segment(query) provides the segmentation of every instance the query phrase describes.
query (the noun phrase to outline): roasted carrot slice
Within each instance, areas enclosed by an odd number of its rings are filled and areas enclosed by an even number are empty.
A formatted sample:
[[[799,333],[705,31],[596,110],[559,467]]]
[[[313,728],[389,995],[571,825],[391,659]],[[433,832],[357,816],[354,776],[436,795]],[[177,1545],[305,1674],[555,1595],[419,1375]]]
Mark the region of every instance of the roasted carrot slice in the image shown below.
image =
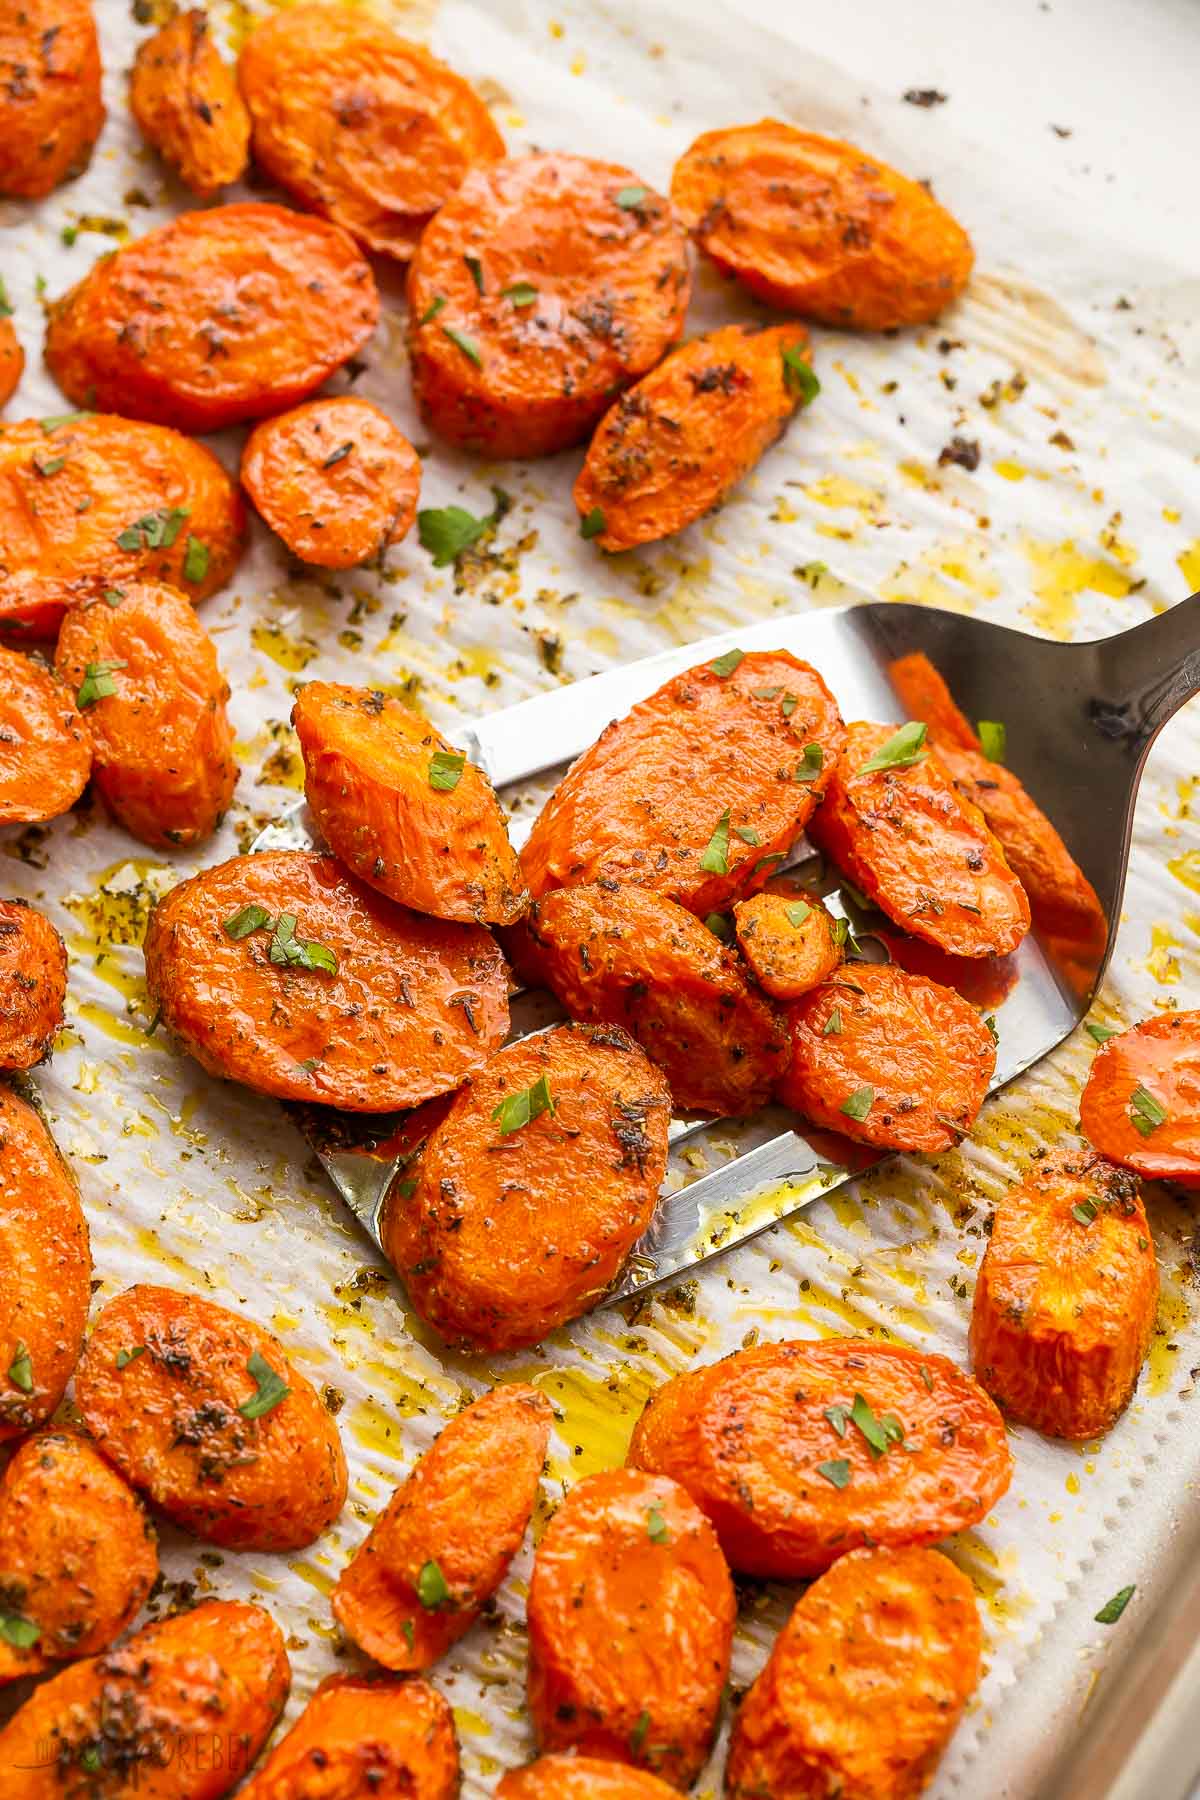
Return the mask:
[[[151,1800],[221,1800],[244,1776],[257,1757],[285,1704],[291,1673],[281,1633],[267,1612],[248,1603],[213,1600],[142,1628],[119,1649],[73,1664],[42,1685],[0,1731],[0,1765],[5,1771],[5,1800],[63,1800],[67,1794],[117,1800],[140,1791]]]
[[[768,994],[781,1000],[798,999],[832,975],[842,961],[845,921],[839,934],[837,922],[817,899],[773,893],[760,893],[734,905],[734,923],[738,944],[757,980]]]
[[[551,1755],[503,1776],[495,1792],[496,1800],[669,1800],[675,1790],[648,1771],[590,1757],[567,1755]]]
[[[736,1715],[726,1772],[726,1800],[834,1794],[882,1800],[908,1800],[924,1791],[981,1674],[981,1630],[971,1582],[948,1559],[931,1550],[858,1549],[843,1557],[803,1595]]]
[[[887,673],[909,717],[926,723],[930,742],[940,750],[948,748],[980,752],[983,746],[977,732],[957,705],[943,676],[924,652],[915,652],[891,662]]]
[[[557,1326],[587,1310],[603,1295],[651,1219],[665,1170],[670,1097],[664,1077],[619,1028],[567,1025],[508,1044],[476,1069],[391,1196],[381,1227],[385,1252],[404,1280],[413,1306],[446,1340],[488,1350],[511,1349],[539,1341]]]
[[[101,414],[0,424],[0,630],[53,639],[67,605],[135,579],[165,581],[194,601],[205,598],[226,584],[239,561],[245,533],[245,512],[235,486],[212,452],[171,429]]]
[[[492,1389],[454,1418],[398,1489],[339,1577],[331,1599],[334,1616],[358,1646],[391,1671],[414,1671],[428,1668],[474,1625],[486,1600],[498,1589],[524,1536],[537,1495],[552,1417],[550,1405],[537,1388],[515,1384]]]
[[[0,1444],[46,1421],[58,1405],[79,1357],[91,1294],[91,1264],[88,1231],[75,1183],[38,1112],[8,1089],[0,1086]]]
[[[815,1124],[882,1149],[944,1151],[963,1139],[976,1118],[995,1068],[995,1038],[976,1010],[952,990],[891,965],[853,963],[790,1007],[791,1063],[777,1090],[781,1100]]]
[[[93,1655],[106,1648],[126,1629],[147,1598],[159,1570],[154,1531],[139,1501],[122,1478],[84,1438],[68,1432],[44,1431],[22,1442],[0,1481],[0,1619],[0,1682],[39,1672],[53,1662]]]
[[[258,25],[241,52],[238,77],[253,119],[255,161],[307,207],[337,222],[372,251],[407,261],[431,216],[449,199],[471,167],[505,156],[505,146],[482,99],[468,83],[421,47],[357,10],[334,5],[303,5],[269,16]]]
[[[0,901],[0,1069],[27,1069],[46,1057],[62,1024],[67,974],[66,948],[59,934],[45,916],[22,900]]]
[[[101,92],[102,69],[95,23],[90,0],[8,0],[0,19],[0,194],[39,199],[86,168],[106,117]]]
[[[520,859],[535,898],[551,889],[611,878],[656,888],[703,918],[761,886],[803,831],[834,773],[845,734],[833,697],[817,672],[785,651],[741,653],[735,650],[674,678],[607,730],[570,768],[540,813]]]
[[[978,809],[958,793],[942,760],[924,746],[924,726],[912,722],[899,728],[858,722],[848,726],[844,756],[808,834],[886,915],[908,932],[956,955],[1004,954],[1014,949],[1030,928],[1030,906],[1026,894]]]
[[[207,14],[199,7],[177,13],[139,47],[130,81],[130,110],[144,137],[197,196],[208,199],[222,187],[241,179],[248,159],[250,120],[231,67],[224,61],[211,37]]]
[[[1018,957],[1014,952],[1006,956],[974,957],[955,956],[905,933],[888,920],[871,921],[868,935],[876,936],[886,949],[893,963],[905,970],[952,989],[978,1009],[994,1009],[1001,1005],[1019,979]]]
[[[1107,1157],[1153,1179],[1173,1180],[1187,1187],[1200,1186],[1200,1011],[1179,1011],[1150,1018],[1105,1042],[1094,1060],[1080,1102],[1080,1126],[1090,1142]]]
[[[230,1548],[287,1549],[311,1543],[339,1514],[346,1495],[346,1464],[337,1428],[311,1384],[291,1365],[279,1340],[253,1322],[202,1298],[156,1285],[138,1284],[111,1300],[98,1314],[78,1369],[75,1398],[86,1424],[109,1460],[175,1522],[204,1539]]]
[[[548,455],[587,437],[619,392],[650,371],[681,333],[691,287],[686,238],[667,202],[624,167],[556,153],[507,159],[473,170],[424,231],[409,270],[410,350],[414,390],[428,424],[450,442],[494,458]]]
[[[1137,1176],[1087,1149],[1062,1152],[1039,1159],[999,1203],[975,1290],[971,1326],[972,1359],[979,1379],[1011,1418],[1052,1436],[1078,1440],[1108,1431],[1130,1401],[1153,1335],[1159,1291],[1157,1264]]]
[[[319,567],[348,568],[380,556],[405,537],[415,518],[422,471],[417,453],[384,412],[365,400],[345,396],[316,400],[260,423],[249,436],[241,457],[241,480],[263,519],[297,557]]]
[[[24,352],[11,320],[4,311],[4,305],[0,304],[0,407],[5,406],[17,387],[24,369]],[[0,303],[4,294],[0,290]]]
[[[539,1543],[527,1603],[529,1642],[528,1702],[540,1750],[567,1750],[651,1769],[674,1787],[689,1788],[710,1750],[729,1664],[736,1607],[730,1574],[709,1522],[675,1481],[624,1468],[593,1474],[573,1485]]]
[[[499,947],[486,929],[419,916],[354,882],[331,856],[283,851],[235,858],[183,882],[154,907],[145,943],[147,981],[167,1026],[207,1071],[277,1096],[372,1113],[401,1108],[454,1088],[504,1039],[508,1028],[507,977]]]
[[[232,799],[238,773],[226,703],[230,691],[218,664],[214,644],[187,601],[168,586],[148,582],[124,584],[69,612],[59,634],[55,663],[86,722],[94,748],[93,780],[115,818],[138,839],[157,847],[202,843],[217,828]]]
[[[317,681],[303,686],[292,715],[304,758],[306,798],[330,847],[357,877],[416,911],[459,921],[510,923],[526,908],[527,897],[518,859],[509,842],[505,816],[485,774],[445,740],[426,718],[379,692]]]
[[[202,433],[281,410],[306,398],[367,341],[378,319],[379,300],[371,270],[348,237],[335,226],[272,204],[249,202],[184,213],[102,260],[50,309],[44,357],[57,383],[73,402]]]
[[[810,367],[807,330],[798,324],[770,328],[737,323],[695,338],[676,350],[618,400],[599,425],[574,488],[574,499],[586,532],[604,551],[617,551],[672,535],[719,505],[780,436],[794,413],[820,390]]]
[[[19,653],[0,647],[0,824],[37,822],[68,812],[86,786],[92,767],[92,741],[67,687],[41,664]]]
[[[712,1522],[731,1567],[748,1574],[783,1580],[812,1577],[857,1544],[928,1545],[981,1520],[1010,1484],[1012,1462],[999,1412],[982,1388],[945,1357],[896,1345],[848,1338],[758,1345],[674,1378],[653,1395],[635,1428],[628,1458],[633,1466],[680,1481]]]
[[[444,1697],[426,1682],[393,1680],[375,1675],[333,1675],[322,1681],[297,1721],[272,1751],[261,1769],[241,1791],[241,1800],[374,1800],[456,1800],[459,1790],[459,1759],[452,1712]]]
[[[965,287],[974,261],[968,235],[922,183],[909,179],[854,146],[769,118],[755,124],[704,132],[674,167],[671,189],[673,203],[707,256],[767,303],[835,327],[882,330],[921,323],[939,315]]]

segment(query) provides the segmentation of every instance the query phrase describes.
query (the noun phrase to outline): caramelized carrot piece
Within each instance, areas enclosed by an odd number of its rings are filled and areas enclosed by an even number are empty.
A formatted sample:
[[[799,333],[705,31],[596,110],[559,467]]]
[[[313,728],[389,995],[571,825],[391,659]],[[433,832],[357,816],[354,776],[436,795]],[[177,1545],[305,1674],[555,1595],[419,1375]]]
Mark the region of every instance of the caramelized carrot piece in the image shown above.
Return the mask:
[[[210,34],[208,15],[198,7],[177,13],[139,47],[130,81],[130,110],[144,137],[196,195],[204,200],[243,176],[248,158],[250,120],[232,69],[222,58]]]
[[[1153,1179],[1168,1179],[1189,1187],[1200,1186],[1200,1011],[1180,1011],[1149,1018],[1104,1043],[1093,1063],[1080,1103],[1081,1128],[1091,1143],[1107,1157]]]
[[[452,1420],[395,1493],[340,1576],[331,1598],[334,1616],[357,1645],[389,1670],[414,1671],[428,1668],[474,1625],[486,1600],[498,1589],[525,1534],[536,1498],[553,1415],[548,1402],[537,1388],[516,1384],[492,1389]]]
[[[689,1788],[710,1750],[729,1664],[736,1607],[730,1574],[709,1523],[676,1481],[624,1468],[591,1475],[573,1485],[539,1544],[528,1596],[529,1666],[527,1700],[541,1750],[566,1750],[651,1769],[673,1787]]]
[[[45,916],[23,901],[0,901],[0,1069],[29,1069],[46,1057],[62,1024],[67,975],[66,949],[60,936]]]
[[[311,1543],[338,1515],[346,1498],[347,1470],[338,1430],[311,1384],[291,1365],[279,1341],[255,1323],[197,1296],[141,1283],[112,1299],[98,1314],[78,1369],[75,1398],[86,1424],[109,1460],[177,1524],[210,1542],[231,1548],[285,1550]]]
[[[909,718],[924,722],[928,728],[929,740],[940,751],[948,748],[979,752],[983,749],[978,734],[956,703],[944,678],[924,652],[915,652],[890,662],[888,674]]]
[[[24,352],[11,320],[0,304],[0,407],[5,406],[18,386],[25,364]],[[4,300],[0,290],[0,301]]]
[[[385,1800],[456,1800],[459,1789],[459,1759],[451,1709],[440,1693],[426,1682],[393,1680],[375,1675],[332,1675],[320,1684],[302,1714],[241,1792],[242,1800]]]
[[[0,824],[46,821],[69,810],[86,786],[92,767],[92,748],[87,730],[68,689],[41,664],[19,653],[0,647]]]
[[[669,1800],[675,1790],[647,1771],[590,1757],[567,1755],[550,1755],[503,1776],[495,1792],[496,1800]]]
[[[760,893],[734,905],[734,924],[740,949],[757,980],[768,994],[781,1000],[798,999],[830,977],[843,961],[843,950],[835,920],[819,901],[796,894]]]
[[[0,17],[0,194],[37,199],[81,173],[87,166],[106,117],[101,95],[102,70],[94,16],[88,0],[7,0]]]

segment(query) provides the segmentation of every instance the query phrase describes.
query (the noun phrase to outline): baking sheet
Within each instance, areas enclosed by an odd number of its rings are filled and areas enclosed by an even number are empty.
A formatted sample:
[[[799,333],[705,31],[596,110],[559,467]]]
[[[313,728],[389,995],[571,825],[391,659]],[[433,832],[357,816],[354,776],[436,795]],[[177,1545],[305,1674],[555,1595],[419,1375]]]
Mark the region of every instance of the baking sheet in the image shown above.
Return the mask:
[[[685,6],[446,0],[393,14],[483,87],[512,148],[555,146],[621,159],[658,185],[697,130],[770,112],[860,141],[933,183],[974,232],[980,269],[965,300],[937,326],[888,341],[814,334],[823,395],[718,516],[666,544],[607,561],[579,540],[569,492],[579,455],[494,468],[429,444],[422,503],[489,510],[496,485],[513,501],[491,545],[454,579],[410,540],[392,554],[386,576],[300,577],[261,528],[233,584],[202,611],[230,679],[242,772],[238,799],[218,842],[167,863],[91,814],[0,838],[6,889],[46,907],[72,953],[68,1030],[37,1086],[83,1185],[102,1302],[137,1278],[191,1287],[270,1325],[338,1411],[352,1473],[351,1499],[335,1530],[299,1556],[214,1556],[168,1530],[162,1605],[191,1590],[261,1599],[289,1634],[295,1710],[329,1669],[353,1665],[325,1598],[338,1570],[402,1475],[467,1396],[495,1379],[533,1379],[560,1415],[537,1529],[569,1480],[619,1460],[645,1396],[668,1375],[755,1339],[853,1332],[923,1345],[965,1360],[971,1293],[989,1209],[1033,1148],[1070,1132],[1093,1044],[1083,1033],[986,1110],[972,1142],[939,1159],[896,1163],[638,1306],[598,1313],[518,1357],[448,1356],[422,1327],[274,1104],[220,1085],[150,1036],[138,941],[151,898],[180,876],[242,848],[301,787],[301,765],[287,722],[295,685],[308,676],[368,682],[411,698],[442,726],[600,668],[748,620],[876,595],[951,606],[1066,639],[1119,630],[1200,587],[1196,266],[1121,237],[1016,162],[706,1]],[[1189,1396],[1200,1349],[1188,1263],[1192,1215],[1161,1188],[1147,1194],[1165,1285],[1159,1332],[1133,1408],[1105,1442],[1070,1448],[1015,1430],[1016,1480],[987,1523],[948,1545],[978,1587],[987,1635],[988,1674],[939,1771],[933,1794],[1026,1795],[1085,1710],[1096,1674],[1146,1613],[1200,1471],[1200,1435]],[[31,365],[7,416],[61,412],[63,400],[38,364],[39,290],[55,296],[127,232],[135,235],[191,202],[139,143],[124,109],[124,71],[143,32],[120,0],[98,0],[111,119],[88,175],[35,208],[0,205],[0,264]],[[1121,940],[1098,1016],[1114,1023],[1200,1001],[1200,837],[1194,819],[1197,726],[1186,714],[1162,734],[1143,786]],[[499,1771],[532,1753],[523,1700],[526,1547],[487,1619],[433,1673],[456,1710],[468,1797],[491,1792]],[[427,446],[407,388],[399,281],[383,272],[385,315],[354,386]],[[745,1587],[739,1622],[734,1684],[752,1679],[793,1596],[788,1589]],[[689,329],[755,313],[751,304],[702,266]],[[1132,1581],[1139,1591],[1119,1627],[1093,1624],[1102,1601]],[[981,446],[974,473],[938,459],[956,434]],[[262,7],[215,7],[234,44]],[[719,1751],[696,1792],[718,1793]],[[229,433],[214,445],[232,467],[239,438]]]

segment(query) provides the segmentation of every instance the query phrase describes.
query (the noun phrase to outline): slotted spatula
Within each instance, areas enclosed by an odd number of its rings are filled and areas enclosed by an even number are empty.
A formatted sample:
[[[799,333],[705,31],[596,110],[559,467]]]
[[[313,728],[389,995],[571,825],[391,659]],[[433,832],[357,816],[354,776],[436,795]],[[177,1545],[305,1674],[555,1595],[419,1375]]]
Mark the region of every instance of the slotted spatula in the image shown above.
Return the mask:
[[[1059,644],[971,617],[904,604],[871,604],[782,616],[669,651],[554,691],[485,718],[461,735],[463,746],[502,792],[569,762],[596,739],[604,727],[675,674],[732,649],[787,649],[816,666],[831,688],[846,719],[900,720],[906,715],[887,675],[890,664],[923,651],[970,720],[1003,721],[1007,732],[1006,760],[1053,822],[1098,895],[1108,930],[1077,944],[1030,935],[1017,953],[1018,981],[994,1011],[998,1045],[993,1092],[1049,1052],[1083,1019],[1102,978],[1119,918],[1137,788],[1149,747],[1164,722],[1200,688],[1200,594],[1118,636],[1083,644]],[[606,1299],[620,1298],[680,1273],[767,1227],[881,1159],[847,1140],[800,1131],[791,1115],[770,1109],[751,1122],[677,1120],[672,1129],[671,1167],[654,1222]],[[296,1107],[300,1123],[346,1204],[378,1245],[381,1212],[403,1160],[391,1142],[403,1116],[364,1117]],[[254,849],[307,846],[315,837],[303,807],[259,836]],[[527,995],[514,1004],[514,1036],[560,1017],[546,996]],[[843,911],[836,886],[827,903]]]

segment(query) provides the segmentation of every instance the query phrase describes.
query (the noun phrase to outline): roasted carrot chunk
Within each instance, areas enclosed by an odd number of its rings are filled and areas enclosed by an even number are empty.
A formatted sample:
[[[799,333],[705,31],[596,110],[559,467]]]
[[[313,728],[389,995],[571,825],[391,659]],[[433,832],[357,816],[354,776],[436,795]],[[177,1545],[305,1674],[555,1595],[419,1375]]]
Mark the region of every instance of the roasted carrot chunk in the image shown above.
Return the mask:
[[[67,974],[66,950],[60,935],[46,917],[23,901],[0,901],[0,1069],[28,1069],[43,1059],[49,1052],[62,1023]]]
[[[365,400],[343,396],[313,401],[256,425],[243,450],[240,478],[261,516],[295,556],[320,567],[348,568],[378,557],[405,537],[415,518],[421,475],[418,454],[383,411]]]
[[[741,653],[735,650],[674,678],[606,730],[573,765],[545,805],[522,853],[522,867],[535,898],[554,888],[611,878],[656,888],[702,917],[761,886],[806,827],[817,801],[833,777],[845,734],[835,701],[817,672],[785,651]]]
[[[292,1728],[275,1747],[261,1769],[241,1791],[242,1800],[372,1800],[455,1800],[459,1790],[459,1759],[451,1708],[439,1692],[426,1682],[394,1680],[374,1675],[333,1675],[322,1682]]]
[[[975,1290],[971,1328],[972,1359],[979,1379],[1010,1417],[1052,1436],[1074,1439],[1097,1436],[1110,1428],[1130,1401],[1152,1338],[1159,1291],[1158,1270],[1137,1176],[1086,1149],[1056,1153],[1036,1162],[1000,1201]]]
[[[780,1000],[798,999],[831,976],[843,961],[843,948],[836,921],[819,901],[799,895],[760,893],[734,905],[734,924],[740,950],[765,992]]]
[[[303,686],[292,715],[304,758],[306,797],[327,842],[355,876],[416,911],[459,921],[511,924],[528,903],[519,862],[510,844],[504,814],[485,774],[445,740],[425,718],[379,692],[317,681]]]
[[[256,163],[309,208],[335,221],[372,251],[407,261],[431,216],[449,199],[471,167],[505,156],[504,143],[482,99],[471,86],[422,47],[403,38],[363,12],[342,6],[303,5],[267,17],[257,26],[241,52],[238,77],[252,117]]]
[[[769,328],[739,323],[697,337],[674,351],[616,402],[599,424],[574,489],[575,503],[589,536],[605,551],[617,551],[672,535],[719,505],[776,441],[797,409],[819,391],[810,366],[807,331],[799,324]]]
[[[39,1672],[54,1662],[97,1654],[123,1633],[145,1601],[159,1571],[155,1535],[141,1504],[125,1482],[86,1440],[70,1432],[44,1431],[22,1442],[0,1480],[0,1670],[0,1682]]]
[[[978,809],[958,793],[940,756],[924,748],[924,726],[912,722],[900,728],[857,722],[848,727],[844,756],[808,834],[886,915],[908,932],[956,955],[1004,954],[1014,949],[1030,928],[1030,906],[1026,894]]]
[[[531,1578],[527,1610],[529,1638],[528,1704],[541,1750],[567,1750],[651,1769],[673,1787],[689,1788],[711,1748],[721,1695],[728,1672],[736,1607],[730,1574],[709,1522],[676,1481],[628,1469],[592,1474],[573,1486],[540,1541]]]
[[[418,916],[353,881],[331,856],[283,851],[235,858],[183,882],[154,907],[145,943],[147,981],[167,1026],[207,1071],[277,1096],[372,1113],[408,1106],[457,1087],[504,1038],[508,1028],[507,977],[500,949],[486,929]]]
[[[915,652],[891,662],[888,674],[909,718],[926,723],[930,742],[940,751],[949,748],[979,752],[983,748],[978,734],[956,703],[943,676],[924,652]]]
[[[973,251],[966,233],[925,187],[852,146],[769,118],[755,124],[704,132],[676,164],[671,183],[672,201],[706,255],[765,302],[834,327],[881,330],[922,323],[939,315],[964,289],[973,265]]]
[[[976,1009],[952,990],[891,965],[854,963],[790,1007],[791,1064],[778,1089],[779,1098],[814,1123],[879,1148],[930,1151],[949,1149],[966,1135],[979,1111],[995,1068],[995,1039]]]
[[[979,1009],[994,1009],[1001,1005],[1019,979],[1018,957],[1014,952],[1006,956],[966,957],[949,954],[928,943],[910,936],[892,923],[882,919],[871,922],[868,935],[877,937],[898,967],[952,989]]]
[[[230,691],[219,667],[213,642],[186,600],[169,587],[149,582],[124,584],[69,612],[59,634],[55,666],[75,699],[93,743],[93,782],[116,819],[138,839],[155,846],[193,845],[212,835],[230,805],[238,773],[226,703]]]
[[[1081,1128],[1090,1142],[1107,1157],[1153,1179],[1173,1180],[1187,1187],[1200,1186],[1200,1011],[1179,1011],[1147,1019],[1104,1043],[1093,1063],[1080,1103]]]
[[[283,1550],[311,1543],[339,1514],[346,1495],[346,1464],[337,1428],[311,1384],[291,1365],[279,1340],[250,1320],[194,1295],[141,1283],[110,1300],[97,1317],[78,1369],[75,1394],[82,1417],[108,1459],[175,1522],[206,1540],[226,1547]]]
[[[0,631],[35,638],[54,638],[67,606],[137,578],[165,582],[195,601],[205,598],[226,584],[239,561],[245,533],[244,509],[234,484],[211,451],[173,430],[100,413],[0,425]]]
[[[17,387],[24,369],[24,352],[11,320],[4,311],[4,304],[0,304],[0,407],[5,406]],[[0,290],[0,303],[3,303],[3,294]]]
[[[37,1111],[8,1089],[0,1087],[0,1443],[26,1432],[48,1419],[59,1403],[79,1357],[90,1300],[91,1263],[88,1231],[75,1182]]]
[[[0,13],[0,194],[39,199],[86,168],[106,117],[101,95],[101,63],[94,16],[88,0],[7,0]]]
[[[0,647],[0,824],[37,822],[68,812],[86,786],[92,767],[92,747],[87,729],[66,686],[41,664],[19,653]]]
[[[731,1566],[750,1575],[783,1580],[812,1577],[857,1544],[926,1545],[980,1521],[1009,1485],[1012,1465],[1001,1417],[983,1389],[944,1356],[850,1338],[758,1345],[674,1378],[653,1395],[635,1429],[629,1454],[632,1466],[680,1481],[711,1521]]]
[[[567,1755],[551,1755],[503,1776],[496,1790],[496,1800],[669,1800],[675,1790],[648,1771],[590,1757]]]
[[[533,1344],[596,1303],[619,1273],[630,1250],[650,1223],[665,1170],[670,1097],[664,1078],[634,1042],[617,1028],[567,1025],[508,1044],[476,1069],[390,1199],[381,1227],[385,1252],[405,1282],[412,1305],[446,1340],[490,1351]]]
[[[788,1059],[787,1035],[783,1020],[752,986],[738,958],[684,907],[651,889],[607,883],[549,891],[534,907],[525,925],[510,936],[510,947],[524,979],[553,991],[573,1019],[623,1026],[664,1072],[677,1108],[732,1116],[750,1113],[765,1104]]]
[[[495,458],[549,455],[586,437],[619,393],[654,367],[681,332],[691,287],[686,239],[668,203],[624,167],[556,153],[509,159],[474,169],[425,230],[409,269],[411,377],[422,412],[433,429],[454,444]]]
[[[242,1778],[258,1756],[285,1703],[291,1675],[282,1634],[268,1613],[253,1604],[214,1600],[142,1628],[119,1649],[73,1664],[42,1685],[0,1731],[0,1768],[5,1769],[5,1800],[63,1800],[68,1793],[121,1800],[139,1790],[153,1800],[221,1800]]]
[[[536,1498],[553,1415],[548,1402],[537,1388],[517,1384],[494,1388],[452,1420],[394,1495],[340,1576],[331,1598],[334,1616],[358,1646],[391,1671],[428,1669],[474,1624],[484,1603],[497,1590],[525,1534]]]
[[[912,1800],[925,1789],[981,1673],[981,1631],[971,1582],[945,1557],[926,1549],[858,1549],[844,1556],[803,1595],[736,1715],[726,1771],[726,1800],[842,1794],[849,1800]]]
[[[130,83],[130,109],[141,133],[193,192],[203,199],[241,178],[248,159],[250,120],[232,68],[223,60],[210,34],[208,15],[200,7],[179,12],[138,48]]]
[[[240,203],[184,213],[94,265],[88,275],[50,308],[44,357],[57,383],[72,402],[201,433],[279,411],[306,398],[368,339],[378,318],[378,295],[370,268],[345,233],[325,222],[267,203]]]

